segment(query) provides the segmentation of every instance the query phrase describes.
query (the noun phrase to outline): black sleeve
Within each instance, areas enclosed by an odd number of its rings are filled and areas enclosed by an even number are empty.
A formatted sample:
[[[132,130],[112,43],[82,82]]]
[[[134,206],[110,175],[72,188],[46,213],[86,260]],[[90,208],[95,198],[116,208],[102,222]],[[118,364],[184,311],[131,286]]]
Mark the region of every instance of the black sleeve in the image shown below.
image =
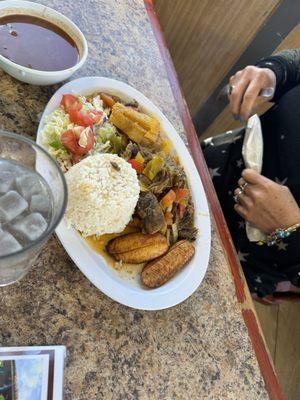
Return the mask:
[[[293,285],[300,287],[300,232],[299,228],[297,231],[291,234],[291,236],[285,239],[284,242],[287,246],[286,247],[286,265],[284,271]]]
[[[273,56],[267,57],[260,60],[256,65],[257,66],[263,68],[269,68],[275,73],[276,77],[276,87],[275,94],[273,98],[275,102],[285,93],[294,87],[300,84],[300,49],[295,49],[291,50],[286,50],[279,53]]]

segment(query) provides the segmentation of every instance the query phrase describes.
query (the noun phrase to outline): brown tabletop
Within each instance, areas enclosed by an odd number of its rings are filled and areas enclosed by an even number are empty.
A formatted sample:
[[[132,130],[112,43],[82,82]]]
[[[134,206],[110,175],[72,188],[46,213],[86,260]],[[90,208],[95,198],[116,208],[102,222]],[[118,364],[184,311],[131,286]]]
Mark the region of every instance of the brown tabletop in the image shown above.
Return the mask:
[[[93,286],[73,263],[55,236],[50,239],[31,272],[18,284],[0,289],[1,345],[6,346],[60,344],[67,345],[67,362],[65,374],[65,400],[117,399],[254,399],[283,399],[256,317],[209,175],[183,98],[150,0],[64,0],[42,0],[43,4],[51,6],[72,19],[82,29],[89,43],[89,59],[77,76],[107,76],[127,82],[148,96],[166,115],[189,146],[207,193],[212,215],[212,248],[208,270],[204,280],[196,292],[182,304],[167,310],[155,312],[135,311],[112,301]],[[56,87],[34,87],[18,82],[0,70],[0,128],[35,136],[40,115]]]

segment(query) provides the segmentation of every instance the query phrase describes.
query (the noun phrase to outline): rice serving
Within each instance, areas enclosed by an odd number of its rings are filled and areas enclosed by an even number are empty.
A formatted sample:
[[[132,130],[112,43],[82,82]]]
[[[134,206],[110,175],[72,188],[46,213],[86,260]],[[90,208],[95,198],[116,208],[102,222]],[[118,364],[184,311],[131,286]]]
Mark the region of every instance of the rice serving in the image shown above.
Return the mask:
[[[116,155],[112,154],[98,154],[86,158],[71,167],[65,175],[68,187],[68,204],[65,216],[66,221],[69,227],[73,227],[81,232],[83,236],[100,235],[111,233],[119,233],[123,231],[133,215],[139,196],[140,188],[136,172],[128,162]]]

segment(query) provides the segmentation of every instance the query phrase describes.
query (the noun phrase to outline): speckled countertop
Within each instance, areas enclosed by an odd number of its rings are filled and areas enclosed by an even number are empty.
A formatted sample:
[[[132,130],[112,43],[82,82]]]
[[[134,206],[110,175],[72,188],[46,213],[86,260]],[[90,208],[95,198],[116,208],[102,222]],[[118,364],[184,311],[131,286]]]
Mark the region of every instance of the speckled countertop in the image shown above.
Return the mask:
[[[168,310],[156,312],[135,311],[112,301],[95,288],[72,262],[55,236],[51,238],[32,270],[20,283],[0,289],[0,336],[2,346],[25,345],[62,344],[67,346],[68,355],[66,369],[65,400],[138,399],[225,399],[260,400],[268,398],[259,369],[235,295],[235,290],[227,261],[223,253],[219,237],[213,228],[211,257],[207,273],[201,286],[190,298],[180,305]],[[184,138],[184,133],[160,54],[142,0],[42,0],[44,4],[52,6],[74,20],[84,32],[89,43],[89,59],[78,75],[95,75],[112,77],[127,82],[143,92],[161,108]],[[40,114],[55,89],[34,87],[20,83],[0,71],[0,128],[35,136]]]

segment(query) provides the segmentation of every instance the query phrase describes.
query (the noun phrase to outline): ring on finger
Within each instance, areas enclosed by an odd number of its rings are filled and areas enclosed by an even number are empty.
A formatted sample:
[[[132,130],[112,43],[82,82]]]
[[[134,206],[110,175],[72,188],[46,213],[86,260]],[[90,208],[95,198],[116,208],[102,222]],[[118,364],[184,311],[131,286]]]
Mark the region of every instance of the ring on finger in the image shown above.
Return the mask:
[[[242,176],[238,181],[238,185],[242,190],[246,190],[244,189],[246,188],[248,184]]]
[[[229,85],[228,90],[228,95],[231,95],[233,91],[235,88],[235,86],[233,85]]]
[[[241,178],[238,180],[238,186],[241,186],[246,183],[245,179],[243,177],[239,177]]]
[[[244,190],[243,190],[240,188],[238,188],[235,193],[233,197],[235,202],[235,203],[239,203],[240,196],[243,194],[244,194]]]
[[[246,187],[249,185],[247,184],[249,183],[245,182],[239,185],[240,189],[244,192]]]

